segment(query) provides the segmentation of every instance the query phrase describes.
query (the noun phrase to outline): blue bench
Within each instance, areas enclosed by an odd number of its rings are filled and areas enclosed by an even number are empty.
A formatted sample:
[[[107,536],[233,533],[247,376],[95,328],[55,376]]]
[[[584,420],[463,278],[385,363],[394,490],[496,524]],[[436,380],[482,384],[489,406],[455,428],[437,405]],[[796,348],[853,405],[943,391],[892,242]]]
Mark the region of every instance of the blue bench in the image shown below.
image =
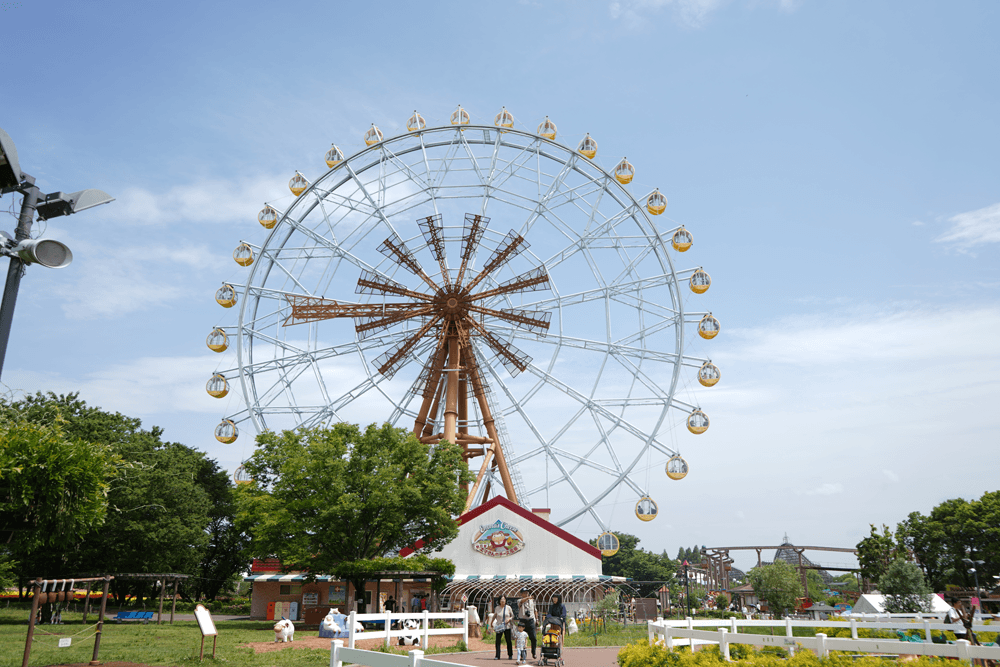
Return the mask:
[[[117,623],[121,623],[124,621],[140,621],[144,624],[148,624],[151,619],[153,618],[154,612],[150,611],[133,611],[129,612],[123,611],[119,611],[117,615],[114,619]]]

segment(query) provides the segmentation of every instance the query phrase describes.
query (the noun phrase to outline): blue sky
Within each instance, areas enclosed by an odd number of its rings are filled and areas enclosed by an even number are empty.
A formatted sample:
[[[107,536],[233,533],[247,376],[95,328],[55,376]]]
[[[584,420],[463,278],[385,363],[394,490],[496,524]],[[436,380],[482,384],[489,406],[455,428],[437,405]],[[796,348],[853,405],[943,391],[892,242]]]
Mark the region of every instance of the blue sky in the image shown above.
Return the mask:
[[[389,136],[400,133],[413,108],[440,126],[459,102],[484,124],[504,105],[530,130],[548,114],[568,144],[590,131],[608,168],[623,154],[637,167],[636,193],[660,187],[670,200],[667,216],[694,231],[696,259],[714,278],[704,303],[722,320],[723,335],[693,349],[721,366],[724,381],[697,396],[713,421],[708,433],[681,443],[693,473],[658,492],[662,516],[646,525],[632,517],[633,498],[623,493],[602,510],[615,529],[640,535],[646,548],[676,552],[679,545],[772,544],[786,532],[796,544],[854,545],[874,522],[891,524],[951,497],[971,498],[996,488],[1000,354],[1000,194],[996,32],[1000,9],[995,3],[887,3],[744,0],[619,1],[615,2],[407,3],[0,3],[0,24],[18,66],[0,99],[0,125],[17,143],[22,166],[47,191],[98,187],[118,198],[108,206],[37,225],[35,231],[70,244],[76,261],[61,272],[31,267],[22,284],[3,380],[10,391],[79,391],[86,401],[162,426],[168,438],[205,450],[230,470],[249,453],[246,439],[222,446],[210,435],[221,414],[202,387],[218,362],[203,344],[209,329],[224,320],[212,297],[218,284],[239,272],[229,255],[238,241],[262,238],[254,218],[263,201],[283,201],[294,169],[315,177],[331,141],[353,154],[372,121]],[[594,527],[583,522],[569,528],[590,537]],[[17,211],[9,194],[0,207]]]

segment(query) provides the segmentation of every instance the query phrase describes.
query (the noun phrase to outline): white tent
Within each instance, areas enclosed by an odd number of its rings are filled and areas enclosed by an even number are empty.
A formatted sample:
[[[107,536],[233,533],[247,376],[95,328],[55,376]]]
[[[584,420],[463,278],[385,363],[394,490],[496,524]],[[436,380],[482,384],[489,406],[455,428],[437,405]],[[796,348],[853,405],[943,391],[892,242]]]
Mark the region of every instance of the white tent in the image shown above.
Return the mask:
[[[886,597],[881,594],[863,594],[854,605],[852,611],[853,614],[886,614],[884,603]],[[932,595],[932,608],[930,613],[939,614],[946,614],[952,607],[943,599],[937,595]]]

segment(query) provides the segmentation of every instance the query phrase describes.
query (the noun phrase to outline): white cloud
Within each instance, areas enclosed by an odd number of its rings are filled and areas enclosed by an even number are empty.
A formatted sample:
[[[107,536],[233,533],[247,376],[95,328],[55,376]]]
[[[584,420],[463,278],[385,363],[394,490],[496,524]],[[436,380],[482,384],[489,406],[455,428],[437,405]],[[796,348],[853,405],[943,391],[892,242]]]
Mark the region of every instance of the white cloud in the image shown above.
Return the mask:
[[[609,12],[612,19],[619,20],[629,29],[641,29],[647,26],[652,15],[666,8],[670,9],[679,23],[692,28],[702,27],[708,20],[711,14],[721,8],[728,0],[614,0],[609,5]],[[760,4],[757,0],[746,0],[746,4],[751,7],[761,4],[778,7],[779,11],[788,13],[793,12],[802,4],[802,0],[770,0]]]
[[[889,481],[894,482],[898,482],[900,479],[898,475],[892,470],[884,469],[882,472]]]
[[[959,214],[947,220],[952,224],[951,229],[938,237],[936,242],[953,244],[961,251],[966,251],[976,245],[1000,242],[1000,202],[984,208]]]
[[[843,493],[843,485],[839,483],[825,483],[804,493],[807,495],[820,495],[825,496]]]
[[[274,203],[279,199],[291,199],[292,195],[284,186],[284,179],[279,176],[260,176],[253,178],[230,180],[207,180],[172,187],[164,191],[154,191],[144,188],[130,188],[121,193],[114,205],[107,207],[104,217],[110,220],[127,222],[131,225],[155,225],[200,222],[214,223],[253,220],[265,201],[272,202],[279,210],[284,207]]]
[[[627,28],[636,29],[646,26],[650,15],[667,7],[671,8],[680,22],[690,27],[699,27],[704,24],[710,14],[722,4],[722,0],[615,0],[609,4],[609,12],[612,18],[621,21]]]
[[[227,259],[209,251],[205,246],[154,245],[101,248],[85,243],[79,256],[92,258],[75,266],[76,283],[61,289],[59,293],[63,301],[62,309],[67,318],[74,320],[119,317],[130,313],[157,308],[186,296],[202,296],[205,291],[204,283],[196,281],[197,275],[190,270],[219,265]],[[186,267],[185,271],[177,270],[178,265]]]

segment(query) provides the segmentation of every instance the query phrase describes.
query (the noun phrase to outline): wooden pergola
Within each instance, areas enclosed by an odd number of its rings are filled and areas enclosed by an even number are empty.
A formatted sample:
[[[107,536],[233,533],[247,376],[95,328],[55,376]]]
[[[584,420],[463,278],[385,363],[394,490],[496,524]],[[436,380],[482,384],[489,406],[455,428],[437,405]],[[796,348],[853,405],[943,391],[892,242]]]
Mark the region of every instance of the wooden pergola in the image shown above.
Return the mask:
[[[707,558],[709,578],[709,586],[716,590],[729,591],[729,578],[728,574],[734,561],[729,556],[730,551],[752,550],[756,551],[758,560],[758,567],[763,564],[762,551],[773,549],[777,552],[783,550],[794,551],[798,556],[798,565],[792,565],[798,569],[802,580],[803,588],[807,590],[806,569],[827,570],[851,572],[856,572],[860,569],[817,565],[804,561],[803,553],[807,550],[857,554],[857,548],[810,546],[797,546],[786,543],[778,546],[741,546],[703,547],[700,552]]]
[[[190,578],[190,575],[174,573],[119,573],[112,576],[118,580],[154,580],[160,582],[160,590],[157,620],[157,625],[161,624],[165,591],[168,583],[173,582],[173,592],[169,623],[172,624],[174,619],[178,586],[180,581]]]

